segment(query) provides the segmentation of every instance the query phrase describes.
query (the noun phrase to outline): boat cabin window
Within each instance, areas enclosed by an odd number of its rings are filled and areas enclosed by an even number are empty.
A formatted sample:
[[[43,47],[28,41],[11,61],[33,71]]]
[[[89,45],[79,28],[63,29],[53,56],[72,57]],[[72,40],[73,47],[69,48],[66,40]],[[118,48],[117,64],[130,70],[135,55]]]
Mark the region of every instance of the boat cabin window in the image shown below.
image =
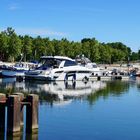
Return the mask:
[[[66,60],[64,66],[64,67],[73,66],[77,65],[78,64],[74,61]]]
[[[16,62],[15,67],[23,67],[25,65],[22,63],[17,63]]]
[[[93,68],[97,68],[97,65],[93,65]]]

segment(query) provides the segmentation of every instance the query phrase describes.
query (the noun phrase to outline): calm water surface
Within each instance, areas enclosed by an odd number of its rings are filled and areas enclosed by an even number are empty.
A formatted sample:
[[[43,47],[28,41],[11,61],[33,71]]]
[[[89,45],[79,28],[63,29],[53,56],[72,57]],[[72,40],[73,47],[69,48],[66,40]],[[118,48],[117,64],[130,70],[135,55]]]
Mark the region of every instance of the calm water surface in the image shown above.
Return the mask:
[[[0,79],[0,92],[9,93],[18,91],[26,93],[24,94],[34,93],[38,94],[40,98],[39,111],[39,127],[38,134],[27,135],[23,132],[22,136],[18,137],[11,137],[3,136],[0,140],[4,139],[17,140],[113,140],[133,140],[140,140],[140,132],[139,134],[140,126],[140,80],[122,81],[112,81],[104,82],[98,81],[85,83],[81,82],[72,83],[72,82],[67,83],[61,82],[54,83],[34,82],[16,82],[15,79]]]

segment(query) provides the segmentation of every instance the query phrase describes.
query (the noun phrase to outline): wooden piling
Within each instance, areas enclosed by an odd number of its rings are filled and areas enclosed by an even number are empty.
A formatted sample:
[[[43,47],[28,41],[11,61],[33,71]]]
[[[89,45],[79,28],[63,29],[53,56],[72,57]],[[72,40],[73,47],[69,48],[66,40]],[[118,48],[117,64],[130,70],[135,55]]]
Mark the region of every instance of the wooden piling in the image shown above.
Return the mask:
[[[15,134],[20,132],[20,114],[19,116],[20,112],[21,105],[20,103],[20,99],[19,95],[11,95],[8,97],[7,108],[8,106],[7,111],[7,131],[10,135],[11,132],[12,134],[15,133]]]
[[[23,140],[22,135],[14,135],[10,134],[12,135],[7,135],[7,140],[22,140],[22,138]]]
[[[26,132],[29,133],[34,133],[34,132],[36,133],[38,129],[38,103],[39,99],[38,95],[32,94],[31,94],[27,96],[27,102],[31,103],[27,105],[26,108]]]
[[[26,134],[26,140],[38,140],[38,133],[33,134],[35,133],[31,134]]]
[[[0,140],[5,140],[4,135],[5,137],[4,133],[5,132],[1,133],[0,134]]]
[[[25,106],[21,105],[20,112],[20,124],[22,127],[24,123],[23,122],[23,113],[24,107]],[[22,93],[14,93],[14,95],[19,95],[20,101],[21,102],[22,102],[24,98],[24,94]]]
[[[1,93],[0,94],[0,133],[4,133],[5,127],[5,107],[6,99],[5,101],[6,95]]]

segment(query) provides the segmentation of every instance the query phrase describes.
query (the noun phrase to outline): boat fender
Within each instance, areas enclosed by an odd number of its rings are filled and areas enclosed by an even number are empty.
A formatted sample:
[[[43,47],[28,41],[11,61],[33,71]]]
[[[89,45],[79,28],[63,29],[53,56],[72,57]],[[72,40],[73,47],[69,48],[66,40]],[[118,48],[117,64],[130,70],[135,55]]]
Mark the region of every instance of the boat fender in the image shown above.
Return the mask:
[[[86,75],[82,80],[82,81],[86,82],[90,80],[89,79]]]

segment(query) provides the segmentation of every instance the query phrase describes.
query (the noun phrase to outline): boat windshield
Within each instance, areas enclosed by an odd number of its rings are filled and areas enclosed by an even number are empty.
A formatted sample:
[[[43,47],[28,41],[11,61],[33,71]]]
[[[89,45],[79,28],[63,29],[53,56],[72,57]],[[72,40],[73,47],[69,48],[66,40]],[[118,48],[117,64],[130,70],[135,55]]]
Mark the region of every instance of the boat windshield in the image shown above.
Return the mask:
[[[54,68],[58,68],[60,64],[62,61],[63,60],[60,60],[52,58],[45,58],[40,60],[38,69],[43,68],[43,69]]]
[[[49,68],[60,68],[58,67],[62,64],[64,67],[73,66],[77,65],[78,64],[74,61],[65,59],[57,58],[41,58],[37,69],[41,69],[45,70]],[[65,61],[65,63],[63,64],[60,62]]]

